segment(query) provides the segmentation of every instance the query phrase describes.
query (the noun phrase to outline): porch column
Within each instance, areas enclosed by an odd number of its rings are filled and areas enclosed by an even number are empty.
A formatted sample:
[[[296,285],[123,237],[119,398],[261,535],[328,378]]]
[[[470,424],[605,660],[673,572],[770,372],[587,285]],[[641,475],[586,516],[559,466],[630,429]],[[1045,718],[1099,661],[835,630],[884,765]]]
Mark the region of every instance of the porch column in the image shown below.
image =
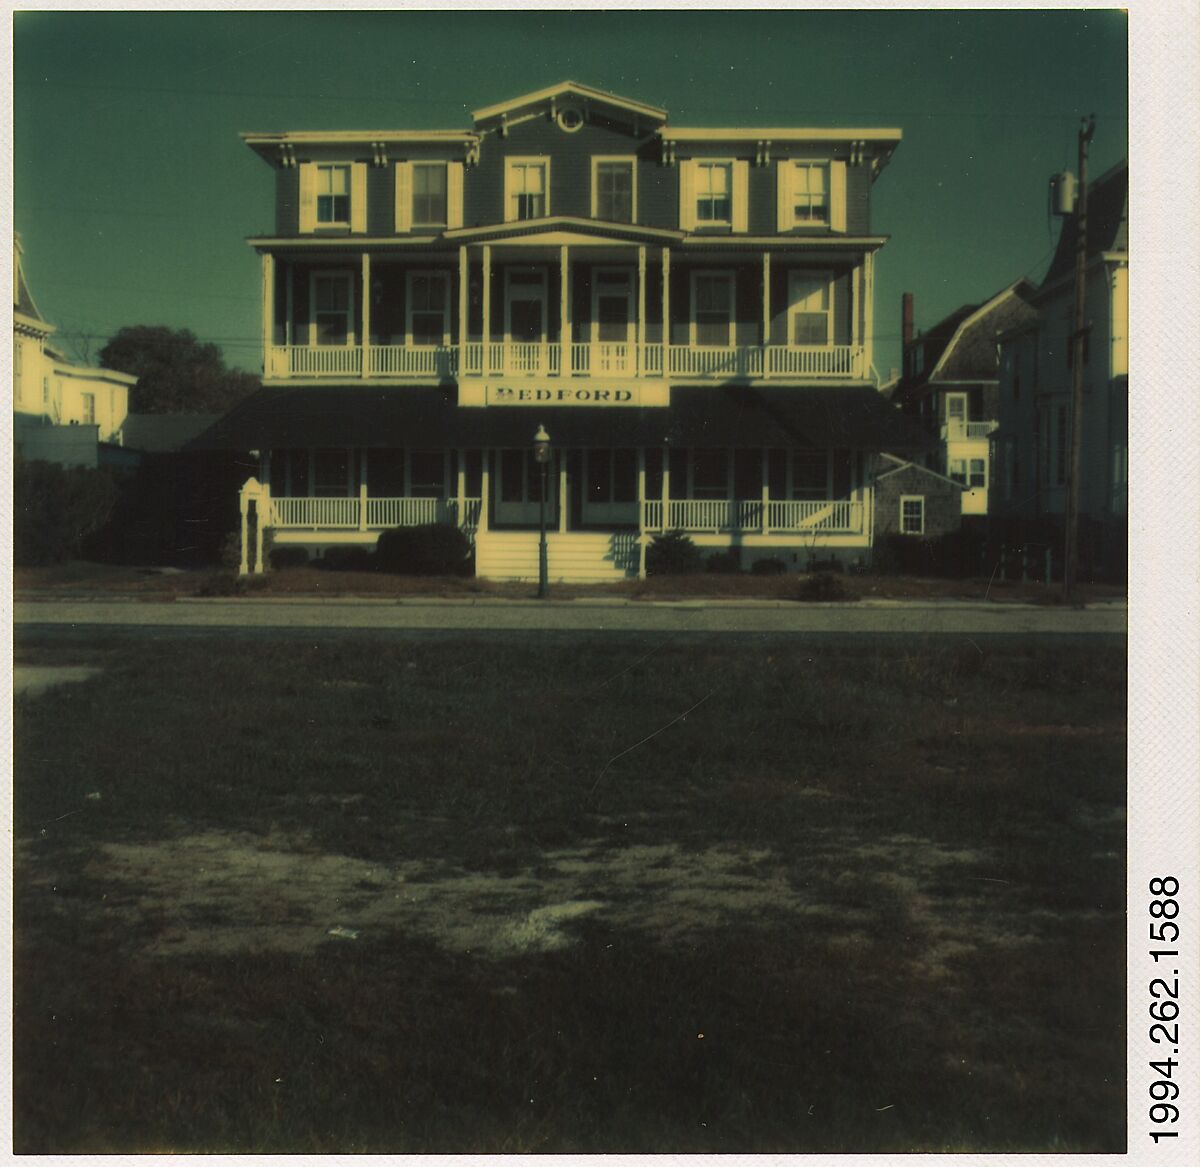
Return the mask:
[[[264,530],[265,522],[269,508],[269,489],[264,484],[260,489],[255,500],[256,521],[255,526],[255,559],[254,574],[262,574],[264,570],[263,558],[264,546]]]
[[[560,250],[560,342],[561,352],[560,361],[561,377],[570,378],[572,373],[571,327],[570,312],[568,254],[568,247],[564,244]]]
[[[294,264],[289,261],[286,266],[286,318],[284,324],[284,345],[291,346],[294,342]]]
[[[262,322],[263,368],[266,376],[273,375],[274,307],[275,284],[274,265],[274,256],[265,251],[262,255]]]
[[[371,335],[370,320],[371,296],[371,280],[370,257],[369,252],[364,250],[361,262],[362,296],[362,335],[360,339],[361,349],[361,375],[364,380],[370,376],[370,339]]]
[[[469,263],[467,249],[464,245],[459,247],[459,295],[458,300],[459,310],[458,347],[455,371],[460,378],[466,368],[466,349],[468,333],[469,285]]]
[[[568,528],[568,492],[567,453],[566,449],[560,449],[559,454],[558,507],[559,519],[558,530],[564,534]]]
[[[863,295],[864,299],[863,350],[863,368],[861,374],[865,378],[869,373],[873,356],[872,347],[873,343],[874,253],[868,253],[864,258],[864,282]]]
[[[465,472],[465,450],[457,448],[456,453],[457,477],[457,515],[456,524],[460,529],[465,525],[466,507]]]
[[[365,480],[360,482],[359,489],[359,532],[365,532],[368,528],[368,489]]]
[[[851,299],[851,345],[858,345],[861,333],[860,321],[861,303],[861,287],[862,269],[860,264],[853,269],[850,291]]]
[[[664,246],[661,253],[662,279],[662,355],[661,363],[663,377],[669,376],[670,314],[670,249]]]
[[[646,326],[646,247],[642,244],[638,249],[638,323],[636,341],[635,372],[640,376],[644,371],[644,353]]]
[[[249,570],[248,525],[249,495],[249,483],[246,483],[239,493],[239,504],[241,525],[240,529],[241,537],[241,555],[239,567],[239,575],[245,576]]]
[[[483,350],[481,367],[483,376],[487,377],[490,373],[490,336],[491,314],[491,246],[485,243],[482,247],[482,305],[483,317],[482,330]]]
[[[763,376],[770,376],[768,348],[771,336],[771,315],[770,294],[771,272],[771,257],[770,252],[763,253],[762,275],[763,286],[762,301],[763,318],[762,322]]]
[[[481,505],[479,519],[477,526],[477,533],[486,533],[488,529],[489,517],[489,497],[490,491],[489,472],[490,450],[485,448],[481,450]]]
[[[645,448],[639,444],[637,448],[637,497],[638,519],[638,540],[639,554],[638,579],[644,579],[646,574],[645,501],[646,476],[645,471]]]
[[[662,522],[662,529],[664,533],[670,528],[669,518],[670,492],[670,443],[664,443],[662,451],[662,484],[661,488]]]
[[[761,452],[761,504],[762,508],[761,525],[762,534],[767,534],[769,526],[769,451],[766,447]]]

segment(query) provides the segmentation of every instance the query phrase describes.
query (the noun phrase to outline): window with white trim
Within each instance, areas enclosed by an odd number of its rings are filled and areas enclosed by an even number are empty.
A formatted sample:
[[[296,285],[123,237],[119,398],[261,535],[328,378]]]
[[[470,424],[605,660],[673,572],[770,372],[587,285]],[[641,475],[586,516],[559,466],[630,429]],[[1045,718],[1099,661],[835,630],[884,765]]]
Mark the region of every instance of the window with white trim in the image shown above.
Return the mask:
[[[791,184],[791,206],[792,220],[795,226],[827,225],[829,221],[829,167],[827,163],[796,161],[792,163]]]
[[[792,271],[789,276],[788,343],[792,345],[829,345],[832,341],[832,321],[830,283],[830,273],[815,273]]]
[[[350,166],[345,164],[326,165],[322,164],[316,167],[315,189],[316,201],[316,223],[321,226],[348,226],[350,221],[350,197],[351,181]]]
[[[450,302],[447,273],[443,272],[418,272],[408,272],[407,283],[406,344],[420,346],[440,346],[450,344]]]
[[[636,160],[631,158],[594,157],[592,161],[592,216],[606,222],[636,223]]]
[[[412,167],[412,226],[445,226],[448,221],[447,213],[448,199],[447,166],[445,162],[413,162]]]
[[[727,161],[695,161],[694,189],[696,212],[695,217],[697,226],[730,225],[732,221],[732,163]]]
[[[541,218],[549,215],[549,174],[550,162],[547,157],[531,158],[511,158],[507,160],[506,179],[506,221],[514,221]]]
[[[983,488],[987,486],[987,464],[984,458],[973,458],[969,460],[967,485],[972,488]]]
[[[84,391],[81,395],[81,402],[82,424],[89,425],[96,424],[95,395]]]
[[[950,459],[948,465],[948,476],[954,481],[963,485],[967,485],[967,473],[966,460],[961,458]]]
[[[734,278],[731,272],[702,272],[693,272],[692,279],[693,317],[692,322],[692,343],[697,345],[728,346],[733,345],[734,333]]]
[[[843,234],[847,229],[847,200],[846,195],[847,165],[844,160],[815,158],[805,159],[783,158],[777,164],[776,200],[777,204],[777,229],[781,232],[806,229],[827,230]]]
[[[900,530],[902,534],[919,535],[924,535],[925,507],[925,496],[903,495],[899,499],[900,516]]]
[[[311,284],[312,307],[310,331],[310,343],[314,345],[344,345],[354,343],[353,317],[354,311],[352,278],[348,272],[313,272]]]

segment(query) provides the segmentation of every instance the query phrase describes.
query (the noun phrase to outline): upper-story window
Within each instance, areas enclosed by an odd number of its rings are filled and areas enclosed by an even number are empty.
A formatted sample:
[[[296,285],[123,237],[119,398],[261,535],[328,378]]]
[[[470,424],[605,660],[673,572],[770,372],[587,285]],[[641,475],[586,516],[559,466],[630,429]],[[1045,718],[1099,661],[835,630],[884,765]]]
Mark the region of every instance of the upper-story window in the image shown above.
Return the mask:
[[[846,162],[838,160],[806,159],[785,159],[777,162],[777,229],[781,232],[810,228],[823,228],[838,232],[846,232]]]
[[[548,158],[510,158],[507,163],[505,201],[505,220],[511,221],[541,218],[549,215],[549,175],[550,163]]]
[[[366,163],[356,162],[331,164],[307,162],[299,165],[299,232],[306,233],[328,229],[347,229],[360,234],[366,231]]]
[[[408,276],[408,343],[414,345],[443,345],[449,343],[449,298],[447,275],[443,272],[410,272]]]
[[[718,230],[744,232],[748,230],[749,193],[749,163],[743,160],[723,159],[693,159],[680,162],[680,227],[685,230]]]
[[[412,221],[414,225],[444,225],[447,221],[447,174],[445,162],[432,163],[414,163],[412,170]]]
[[[632,223],[636,221],[636,160],[632,158],[617,158],[595,157],[593,161],[592,217],[609,222]]]
[[[316,172],[316,220],[319,226],[349,225],[350,217],[350,167],[346,165],[318,165]]]
[[[734,284],[732,272],[694,272],[692,278],[693,306],[692,343],[697,345],[728,346],[733,343],[734,321]]]
[[[792,271],[789,280],[789,343],[793,345],[829,345],[832,341],[832,314],[830,310],[830,277],[828,273],[816,273]]]

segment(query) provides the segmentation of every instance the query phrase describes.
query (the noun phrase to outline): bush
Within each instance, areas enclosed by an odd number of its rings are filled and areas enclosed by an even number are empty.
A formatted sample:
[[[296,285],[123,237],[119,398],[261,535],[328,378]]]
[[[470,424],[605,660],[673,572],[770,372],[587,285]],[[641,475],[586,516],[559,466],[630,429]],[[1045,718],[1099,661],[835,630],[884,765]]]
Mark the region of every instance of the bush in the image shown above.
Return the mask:
[[[829,572],[820,572],[804,578],[796,593],[796,599],[805,602],[835,602],[856,600],[857,596],[847,590],[841,578]]]
[[[103,526],[114,508],[119,493],[112,479],[105,471],[80,467],[67,469],[52,463],[37,461],[28,462],[18,459],[14,467],[14,563],[18,566],[37,566],[64,562],[76,556],[85,538]]]
[[[348,572],[350,571],[367,572],[375,569],[375,561],[370,551],[363,546],[331,546],[325,548],[324,552],[315,562],[315,566],[328,571]]]
[[[464,533],[456,527],[435,523],[412,527],[399,527],[381,533],[376,548],[375,559],[378,570],[397,574],[414,575],[436,575],[467,574],[470,569],[471,544]]]
[[[647,548],[646,557],[646,575],[679,575],[699,572],[703,566],[702,554],[691,539],[680,531],[674,530],[655,537]]]
[[[705,560],[706,572],[718,574],[735,574],[741,572],[740,557],[737,551],[731,549],[727,551],[714,553]]]
[[[751,574],[757,576],[780,575],[786,573],[786,565],[780,558],[768,557],[755,560],[751,567]]]
[[[306,566],[309,559],[307,548],[300,546],[284,546],[277,548],[273,548],[269,556],[269,562],[272,569],[277,570]]]

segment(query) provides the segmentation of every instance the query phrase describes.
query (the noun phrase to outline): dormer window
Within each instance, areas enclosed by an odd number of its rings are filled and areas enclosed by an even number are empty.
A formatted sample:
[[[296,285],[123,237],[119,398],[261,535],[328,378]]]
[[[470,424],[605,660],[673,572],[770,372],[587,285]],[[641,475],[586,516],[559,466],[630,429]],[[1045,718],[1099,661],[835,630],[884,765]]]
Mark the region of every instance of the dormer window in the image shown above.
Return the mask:
[[[347,226],[350,219],[350,169],[348,165],[319,165],[316,169],[316,222],[322,226]]]
[[[505,221],[513,221],[543,218],[549,214],[549,158],[510,158],[507,163],[505,202]]]

